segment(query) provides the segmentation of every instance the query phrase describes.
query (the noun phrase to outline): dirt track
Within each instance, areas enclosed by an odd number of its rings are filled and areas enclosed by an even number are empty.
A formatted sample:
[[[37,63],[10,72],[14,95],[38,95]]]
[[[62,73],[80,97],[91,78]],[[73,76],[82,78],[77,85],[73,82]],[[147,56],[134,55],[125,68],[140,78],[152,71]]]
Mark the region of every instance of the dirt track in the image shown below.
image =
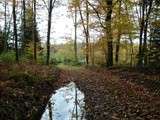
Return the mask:
[[[73,81],[77,84],[81,91],[85,92],[86,112],[86,116],[88,120],[160,120],[160,97],[156,96],[154,96],[146,89],[143,86],[134,84],[129,81],[123,80],[123,78],[120,79],[119,75],[113,74],[116,72],[110,71],[105,70],[103,71],[88,70],[82,69],[84,70],[71,71],[73,70],[69,71],[62,70],[61,72],[60,79],[58,82],[64,84],[70,82],[68,81]]]
[[[136,84],[136,82],[132,82],[133,76],[135,81],[139,78],[134,76],[129,72],[125,77],[116,69],[112,70],[100,69],[96,69],[92,70],[88,69],[68,70],[61,70],[57,72],[54,72],[49,68],[42,68],[50,75],[58,75],[51,77],[52,79],[55,78],[55,80],[50,80],[50,78],[46,80],[42,78],[35,81],[30,74],[19,74],[13,77],[7,77],[9,71],[15,70],[15,67],[11,68],[7,66],[7,70],[1,68],[0,92],[0,119],[5,120],[12,120],[16,119],[25,120],[31,119],[35,120],[41,118],[40,114],[42,113],[48,100],[50,95],[57,89],[70,82],[70,81],[74,81],[82,92],[84,92],[85,96],[85,100],[86,106],[85,105],[86,112],[86,116],[87,120],[160,120],[160,97],[153,94],[147,89],[141,85]],[[33,73],[41,72],[42,67],[35,67],[35,72],[32,68]],[[21,71],[16,73],[22,72],[23,66],[17,66],[17,70]],[[37,75],[43,75],[41,73]],[[47,71],[51,70],[50,72]],[[0,67],[3,68],[3,66]]]

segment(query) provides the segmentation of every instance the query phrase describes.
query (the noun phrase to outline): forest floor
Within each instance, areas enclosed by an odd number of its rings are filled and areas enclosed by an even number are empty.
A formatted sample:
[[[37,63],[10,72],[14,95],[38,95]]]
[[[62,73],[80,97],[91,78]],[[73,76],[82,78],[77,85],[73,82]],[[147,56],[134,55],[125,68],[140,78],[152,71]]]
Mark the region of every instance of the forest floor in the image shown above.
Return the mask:
[[[42,114],[51,94],[52,94],[55,89],[57,89],[54,83],[55,83],[58,78],[59,74],[58,69],[51,67],[31,63],[19,64],[10,64],[0,63],[0,120],[37,120],[41,118],[41,114]]]
[[[73,69],[75,70],[62,70],[61,73],[60,78],[58,83],[62,83],[65,84],[71,81],[74,81],[82,92],[84,92],[85,96],[85,100],[86,106],[85,105],[86,113],[86,118],[89,120],[160,120],[160,97],[157,91],[159,91],[160,89],[160,84],[155,83],[159,78],[159,74],[155,72],[154,76],[156,76],[156,80],[151,79],[153,74],[152,72],[152,75],[148,75],[148,73],[136,72],[134,70],[122,69],[86,69],[77,70]],[[152,82],[149,81],[151,80]]]
[[[112,69],[94,68],[72,68],[68,69],[67,67],[59,70],[55,68],[31,64],[25,65],[14,65],[0,64],[0,119],[5,120],[12,120],[16,119],[21,120],[26,120],[30,119],[36,120],[40,119],[41,115],[50,96],[53,91],[67,84],[72,81],[76,83],[78,87],[85,95],[85,104],[86,116],[87,120],[160,120],[160,95],[159,72],[147,73],[131,69],[126,69],[118,68]]]

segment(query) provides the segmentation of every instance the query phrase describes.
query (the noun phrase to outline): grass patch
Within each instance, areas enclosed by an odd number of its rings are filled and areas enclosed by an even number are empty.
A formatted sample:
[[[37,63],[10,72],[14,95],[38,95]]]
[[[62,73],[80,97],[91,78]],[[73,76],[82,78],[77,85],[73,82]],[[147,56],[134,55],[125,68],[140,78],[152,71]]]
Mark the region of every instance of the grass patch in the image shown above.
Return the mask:
[[[10,63],[9,64],[16,62],[15,61],[15,52],[13,51],[7,51],[9,52],[4,52],[0,54],[0,62]]]

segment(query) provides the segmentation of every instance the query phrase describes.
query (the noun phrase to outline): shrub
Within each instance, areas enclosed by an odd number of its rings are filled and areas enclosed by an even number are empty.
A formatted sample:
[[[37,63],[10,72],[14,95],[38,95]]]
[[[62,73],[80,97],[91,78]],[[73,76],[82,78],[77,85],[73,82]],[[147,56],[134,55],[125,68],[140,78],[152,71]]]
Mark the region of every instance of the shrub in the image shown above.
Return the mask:
[[[9,52],[4,52],[0,54],[0,61],[3,62],[10,63],[14,63],[15,61],[15,52],[13,51],[7,51]]]

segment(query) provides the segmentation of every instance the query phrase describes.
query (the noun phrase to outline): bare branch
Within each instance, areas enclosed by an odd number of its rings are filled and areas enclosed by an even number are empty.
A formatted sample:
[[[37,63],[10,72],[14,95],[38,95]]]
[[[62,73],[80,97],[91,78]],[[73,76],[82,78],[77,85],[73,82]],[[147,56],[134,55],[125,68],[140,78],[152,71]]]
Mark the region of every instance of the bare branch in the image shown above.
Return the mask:
[[[103,24],[101,20],[101,18],[98,11],[96,9],[91,3],[87,0],[88,3],[92,8],[95,12],[99,20],[101,26],[105,29],[107,28],[103,25]]]
[[[55,5],[56,0],[54,0],[52,4],[52,10]]]
[[[87,34],[86,29],[83,16],[82,13],[82,11],[80,5],[78,5],[80,15],[82,22],[82,23],[84,30],[86,36]]]
[[[45,0],[42,0],[47,10],[49,11],[49,6],[48,8],[47,4]]]

